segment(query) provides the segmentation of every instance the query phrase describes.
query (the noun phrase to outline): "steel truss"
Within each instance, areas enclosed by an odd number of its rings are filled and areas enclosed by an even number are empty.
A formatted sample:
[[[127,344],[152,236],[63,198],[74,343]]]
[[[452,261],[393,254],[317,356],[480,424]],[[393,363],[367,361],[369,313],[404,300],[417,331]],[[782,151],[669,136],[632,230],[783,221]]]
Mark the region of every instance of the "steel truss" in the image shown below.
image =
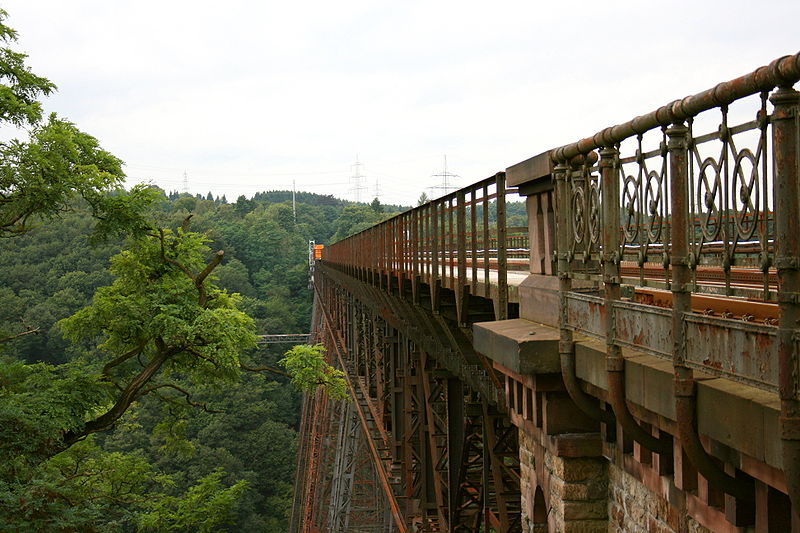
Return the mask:
[[[521,532],[517,429],[506,416],[502,395],[493,385],[487,398],[488,375],[475,364],[474,354],[464,352],[456,332],[446,331],[442,322],[390,296],[366,290],[355,294],[321,267],[314,278],[321,320],[316,333],[324,340],[331,362],[345,371],[352,401],[336,403],[316,395],[304,410],[300,464],[304,465],[297,481],[294,512],[303,518],[292,522],[295,531],[458,532],[476,531]],[[318,449],[322,434],[327,440],[327,451]],[[318,428],[320,417],[327,419],[327,428]]]

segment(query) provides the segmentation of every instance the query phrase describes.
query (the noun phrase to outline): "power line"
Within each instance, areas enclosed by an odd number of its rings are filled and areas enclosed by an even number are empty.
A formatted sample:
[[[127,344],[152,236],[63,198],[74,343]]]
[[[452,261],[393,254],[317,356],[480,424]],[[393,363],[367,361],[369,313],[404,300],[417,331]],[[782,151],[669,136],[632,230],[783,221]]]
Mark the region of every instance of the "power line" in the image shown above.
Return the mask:
[[[450,185],[450,180],[453,178],[460,178],[460,176],[449,172],[447,164],[447,156],[443,155],[444,160],[443,171],[440,173],[431,175],[431,177],[437,178],[441,178],[441,185],[428,187],[430,190],[442,190],[442,196],[453,190],[458,190],[457,186]]]
[[[379,179],[377,176],[375,179],[374,196],[378,201],[379,202],[380,202],[381,194],[381,190],[380,186]]]
[[[355,163],[350,167],[353,168],[353,173],[351,177],[351,181],[353,185],[350,190],[353,194],[354,200],[357,204],[361,202],[361,191],[368,188],[364,185],[363,185],[361,181],[364,177],[361,173],[361,168],[363,165],[359,160],[357,155]]]

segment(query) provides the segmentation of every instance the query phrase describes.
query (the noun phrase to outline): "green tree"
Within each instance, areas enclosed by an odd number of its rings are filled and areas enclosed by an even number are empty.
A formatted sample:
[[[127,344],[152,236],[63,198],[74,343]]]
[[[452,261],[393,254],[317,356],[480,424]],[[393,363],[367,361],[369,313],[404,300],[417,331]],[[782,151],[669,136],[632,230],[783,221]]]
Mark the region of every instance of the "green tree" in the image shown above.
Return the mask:
[[[141,516],[139,522],[141,530],[163,532],[168,531],[209,533],[228,520],[231,511],[235,506],[239,497],[247,486],[247,482],[240,481],[227,488],[223,488],[221,480],[222,472],[217,471],[203,478],[182,497],[172,497],[166,496],[149,503],[151,511]]]
[[[384,214],[376,212],[372,208],[362,205],[345,207],[335,222],[336,232],[332,238],[334,241],[338,241],[367,228],[378,222],[384,218]]]
[[[6,11],[0,9],[0,42],[4,43],[0,51],[0,63],[3,67],[2,74],[3,82],[0,86],[0,123],[10,123],[18,127],[35,124],[41,117],[42,109],[38,98],[51,94],[57,87],[47,79],[33,74],[25,64],[26,55],[11,49],[7,46],[17,40],[17,32],[3,23],[8,16]]]
[[[248,270],[242,262],[237,259],[233,258],[228,260],[218,268],[216,272],[220,286],[233,293],[238,293],[250,297],[255,296],[255,290],[250,282]]]
[[[205,237],[182,228],[175,233],[162,229],[158,234],[133,241],[131,248],[112,258],[111,272],[117,277],[112,285],[98,290],[91,305],[59,323],[68,338],[76,342],[97,338],[101,339],[102,367],[99,378],[119,390],[111,407],[79,428],[67,431],[63,437],[63,445],[69,446],[91,433],[109,429],[137,398],[154,391],[171,389],[191,400],[189,392],[174,383],[173,374],[180,373],[197,382],[216,383],[230,382],[239,376],[239,353],[255,344],[253,320],[237,309],[238,297],[220,290],[213,282],[212,273],[222,260],[223,252],[217,252],[210,261],[206,259],[209,252]]]
[[[279,363],[287,369],[292,378],[292,383],[302,391],[312,391],[318,387],[322,387],[325,392],[332,398],[337,400],[346,399],[348,395],[343,372],[334,368],[325,361],[324,348],[321,344],[315,345],[298,345],[286,352],[285,356]]]
[[[120,189],[124,178],[120,160],[101,148],[95,138],[77,129],[74,124],[51,115],[43,123],[41,103],[37,99],[53,92],[56,86],[45,78],[35,75],[25,64],[26,55],[8,48],[16,39],[16,32],[4,24],[8,14],[0,10],[0,126],[27,129],[28,141],[14,139],[0,144],[0,237],[27,232],[38,218],[52,218],[72,208],[74,198],[82,197],[98,221],[98,234],[121,233],[131,231],[144,231],[146,226],[140,208],[151,204],[155,195],[148,186],[136,187],[128,196]]]

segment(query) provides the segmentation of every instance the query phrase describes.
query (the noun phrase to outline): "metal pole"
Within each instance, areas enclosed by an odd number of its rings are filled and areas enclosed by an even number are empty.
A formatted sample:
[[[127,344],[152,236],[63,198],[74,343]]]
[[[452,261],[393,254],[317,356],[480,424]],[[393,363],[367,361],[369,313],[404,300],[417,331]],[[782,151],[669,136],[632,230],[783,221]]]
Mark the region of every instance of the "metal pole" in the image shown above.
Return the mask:
[[[798,183],[800,176],[800,94],[790,87],[781,87],[772,94],[770,100],[775,107],[772,117],[776,211],[776,264],[779,281],[778,301],[780,310],[778,332],[779,378],[779,393],[781,401],[781,425],[784,469],[795,521],[800,522],[800,360],[797,350],[797,334],[800,321],[800,219]]]

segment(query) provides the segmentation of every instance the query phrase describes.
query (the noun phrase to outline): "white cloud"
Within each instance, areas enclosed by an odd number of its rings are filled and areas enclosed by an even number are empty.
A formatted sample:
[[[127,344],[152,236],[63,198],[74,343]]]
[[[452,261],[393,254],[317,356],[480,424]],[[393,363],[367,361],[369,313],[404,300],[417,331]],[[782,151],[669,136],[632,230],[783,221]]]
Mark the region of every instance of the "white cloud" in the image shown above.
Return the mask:
[[[561,3],[420,1],[388,2],[167,1],[111,2],[96,0],[7,0],[4,6],[35,71],[51,78],[61,88],[47,106],[64,114],[128,162],[132,178],[152,177],[166,188],[180,188],[183,169],[187,169],[193,193],[211,190],[232,197],[272,188],[298,187],[345,197],[350,166],[358,153],[371,184],[379,177],[385,201],[412,203],[441,168],[441,156],[446,153],[452,170],[467,184],[554,146],[573,141],[694,92],[745,73],[783,54],[797,52],[796,27],[800,9],[796,2],[661,2],[565,2]]]

